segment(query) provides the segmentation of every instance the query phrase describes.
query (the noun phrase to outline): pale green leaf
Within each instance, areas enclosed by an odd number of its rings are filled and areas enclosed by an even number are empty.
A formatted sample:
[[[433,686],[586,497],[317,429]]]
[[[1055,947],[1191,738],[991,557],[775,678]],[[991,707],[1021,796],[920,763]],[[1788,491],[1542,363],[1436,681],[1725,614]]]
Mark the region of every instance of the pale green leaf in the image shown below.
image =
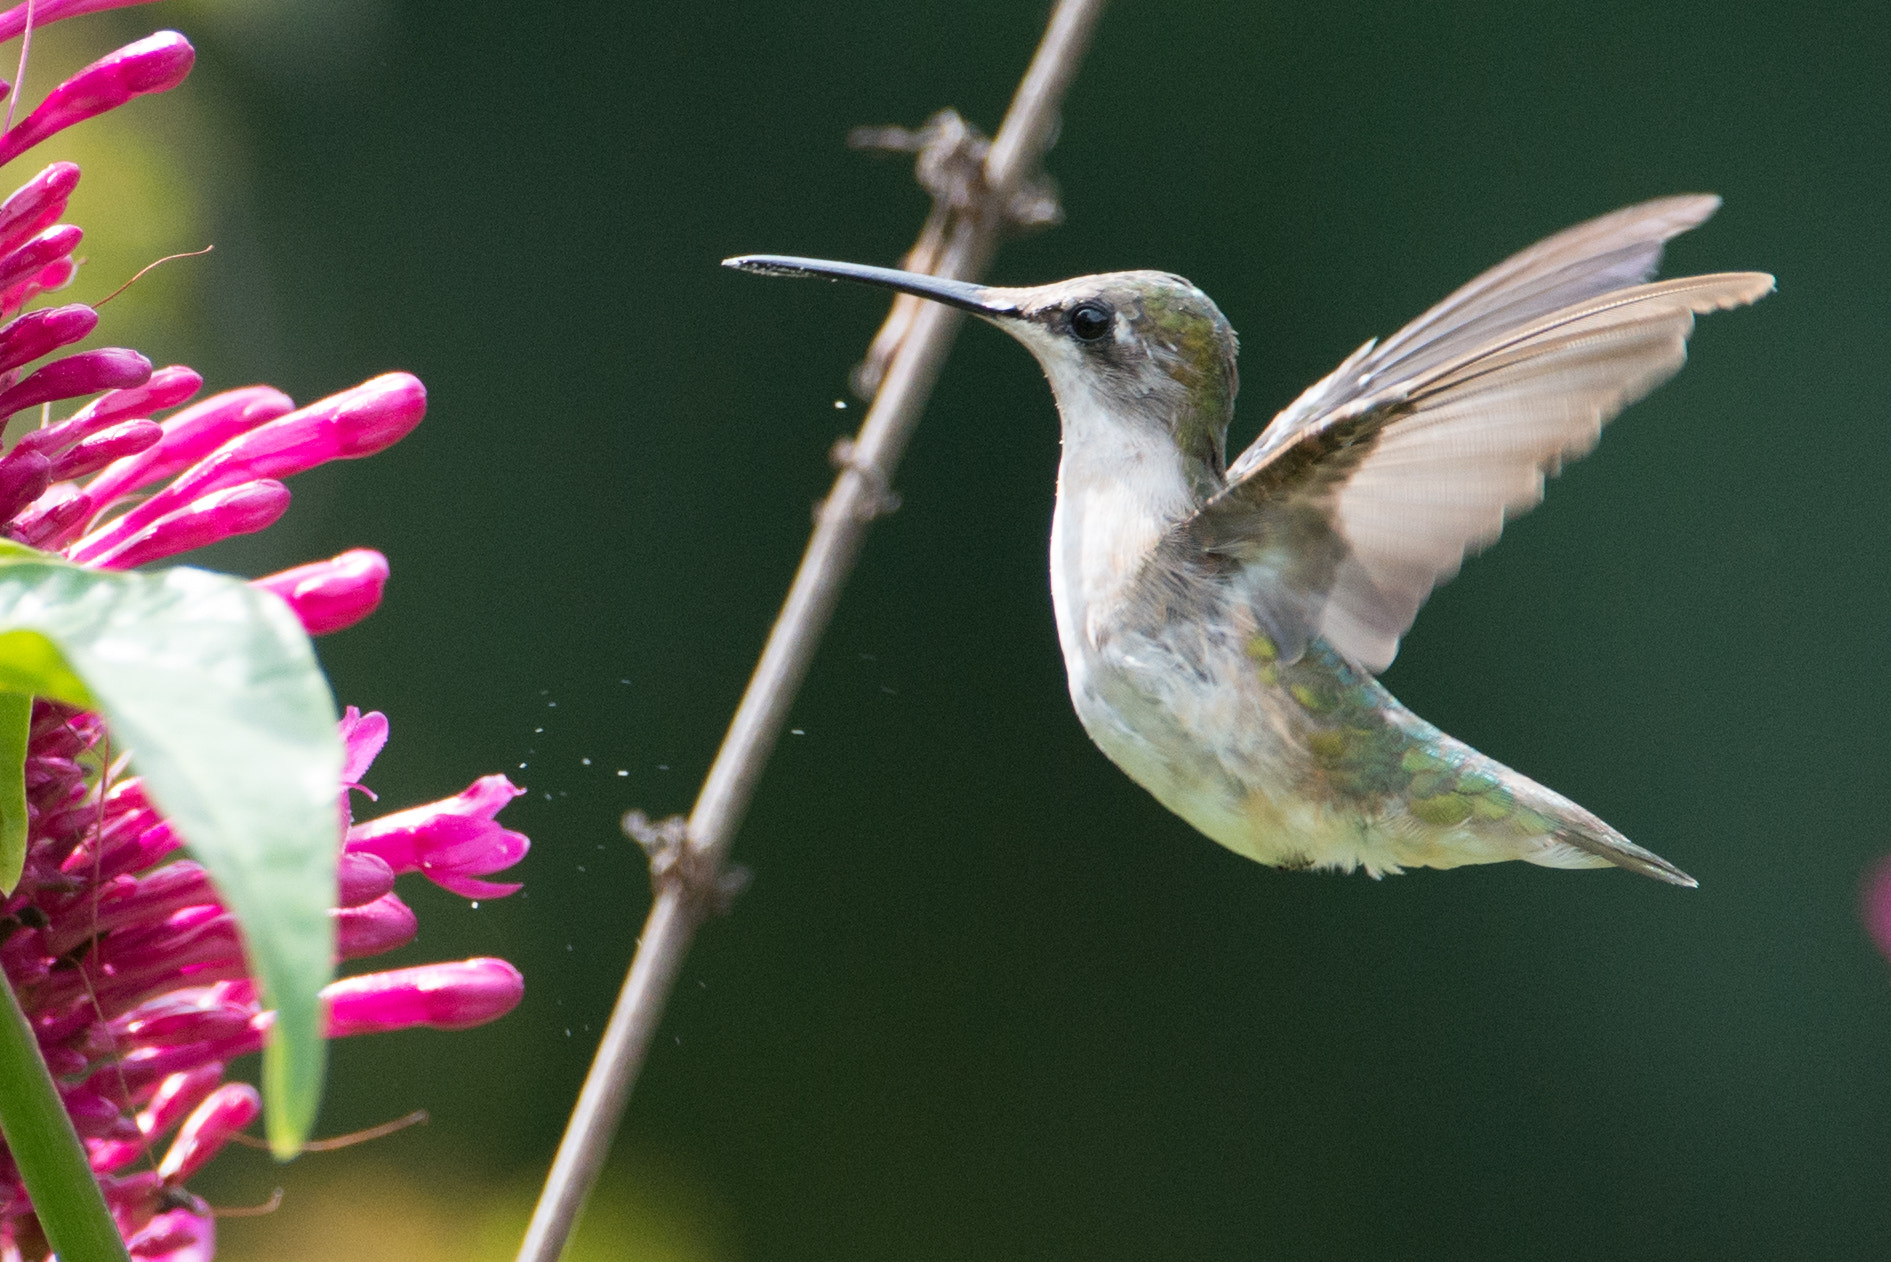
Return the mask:
[[[95,700],[56,646],[44,635],[32,630],[12,630],[0,633],[0,690],[57,700],[82,708],[93,708]]]
[[[32,697],[24,693],[0,691],[0,892],[11,894],[22,875],[28,840],[28,822],[24,766],[31,724]],[[8,637],[0,637],[0,654],[4,653]]]
[[[126,750],[152,801],[174,824],[242,926],[251,968],[277,1018],[263,1061],[270,1144],[279,1157],[292,1156],[306,1137],[319,1103],[324,1053],[318,992],[332,976],[333,930],[327,913],[333,902],[340,822],[336,797],[343,758],[333,701],[306,636],[287,606],[237,579],[184,567],[150,574],[87,570],[38,553],[0,547],[0,689],[29,690],[95,708],[105,716],[115,749]]]

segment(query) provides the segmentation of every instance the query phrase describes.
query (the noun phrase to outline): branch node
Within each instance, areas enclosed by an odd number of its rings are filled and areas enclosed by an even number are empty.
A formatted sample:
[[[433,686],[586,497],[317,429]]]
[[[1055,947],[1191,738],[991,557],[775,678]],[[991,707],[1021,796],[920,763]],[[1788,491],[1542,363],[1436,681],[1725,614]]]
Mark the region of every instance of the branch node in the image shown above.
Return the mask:
[[[828,456],[830,464],[838,470],[852,470],[866,482],[866,488],[856,512],[863,522],[896,512],[901,505],[901,497],[888,486],[886,474],[874,463],[859,457],[856,443],[851,437],[841,436],[831,446]],[[817,523],[829,502],[825,499],[814,503],[813,515]]]
[[[982,215],[988,212],[991,191],[986,180],[985,163],[993,141],[955,111],[949,108],[938,111],[917,130],[896,126],[857,126],[848,136],[849,147],[865,150],[915,154],[915,179],[940,208],[963,214]],[[1027,176],[998,210],[1000,221],[1009,227],[1027,231],[1060,224],[1064,217],[1054,180],[1040,169]]]
[[[915,154],[915,178],[934,203],[920,236],[899,264],[907,271],[936,275],[943,256],[951,222],[956,219],[994,220],[998,227],[1024,232],[1060,224],[1064,216],[1055,181],[1035,165],[995,212],[985,166],[993,141],[949,107],[937,113],[918,129],[889,126],[856,127],[848,136],[848,144],[855,149]],[[850,373],[850,388],[863,400],[873,399],[918,310],[921,300],[900,294],[861,362]]]
[[[734,867],[724,871],[707,851],[690,843],[687,818],[678,814],[653,823],[642,811],[632,809],[622,819],[623,831],[644,850],[648,860],[653,890],[658,894],[675,887],[684,899],[704,919],[729,913],[738,894],[749,884],[752,874],[746,867]]]

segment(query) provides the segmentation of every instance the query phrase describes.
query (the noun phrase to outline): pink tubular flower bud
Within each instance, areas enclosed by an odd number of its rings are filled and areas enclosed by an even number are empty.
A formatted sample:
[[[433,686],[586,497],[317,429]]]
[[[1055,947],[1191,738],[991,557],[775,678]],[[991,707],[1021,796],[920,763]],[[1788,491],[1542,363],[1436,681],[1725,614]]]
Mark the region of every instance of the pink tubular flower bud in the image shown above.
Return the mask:
[[[86,67],[53,90],[26,118],[0,139],[0,163],[7,162],[65,128],[119,106],[137,96],[170,89],[186,78],[194,61],[194,51],[184,36],[172,31],[162,31],[119,49]]]
[[[221,1063],[212,1061],[168,1076],[161,1081],[144,1110],[139,1113],[137,1120],[141,1133],[146,1136],[162,1135],[177,1125],[219,1085],[224,1067]]]
[[[66,306],[34,311],[8,323],[0,332],[0,371],[10,371],[89,335],[98,323],[98,316],[91,307],[79,303]]]
[[[339,856],[337,875],[337,907],[350,908],[374,902],[393,890],[395,875],[391,867],[377,856],[365,853],[344,853]]]
[[[334,459],[349,459],[372,454],[398,440],[419,423],[425,412],[425,387],[408,373],[390,373],[260,425],[230,439],[158,493],[71,550],[70,559],[89,564],[143,525],[185,503],[216,490],[260,478],[280,479]]]
[[[74,773],[78,771],[78,765],[72,760],[54,754],[34,759],[35,765],[25,770],[25,784],[29,795],[36,797],[51,790],[55,784],[72,784]]]
[[[0,290],[0,318],[10,317],[21,310],[25,304],[41,293],[61,290],[71,283],[77,273],[77,264],[69,255],[57,259],[26,278]]]
[[[69,757],[87,750],[89,730],[93,726],[89,721],[48,706],[44,711],[35,711],[29,731],[31,741],[43,743],[42,747],[54,756]]]
[[[30,11],[32,25],[35,31],[62,19],[133,5],[152,2],[152,0],[38,0],[34,4],[21,3],[0,14],[0,41],[10,40],[22,34],[26,28]]]
[[[339,725],[345,749],[345,761],[341,779],[344,788],[360,788],[359,781],[388,741],[390,726],[385,715],[377,711],[363,715],[356,706],[348,706]]]
[[[102,471],[87,487],[99,505],[179,472],[238,435],[294,410],[293,400],[272,387],[256,386],[219,393],[163,421],[164,436],[157,446]],[[155,381],[168,369],[152,374]]]
[[[369,549],[354,549],[322,562],[312,563],[253,580],[253,585],[273,593],[288,603],[310,636],[341,630],[358,622],[378,608],[390,569],[383,554]]]
[[[69,879],[77,879],[81,872],[99,884],[134,869],[116,866],[118,851],[161,822],[140,793],[123,795],[108,794],[102,819],[98,803],[81,801],[63,810],[41,814],[41,826],[49,837],[75,838],[73,849],[58,860],[59,869]],[[136,780],[124,782],[135,789],[140,786]]]
[[[217,897],[202,866],[194,862],[182,861],[166,865],[141,879],[123,875],[99,884],[94,897],[77,903],[54,917],[44,930],[45,944],[51,954],[62,955],[85,941],[129,923],[153,921],[184,908],[215,902]]]
[[[139,1230],[127,1240],[126,1247],[134,1262],[212,1262],[216,1251],[214,1214],[202,1208],[202,1203],[191,1197],[192,1207],[170,1209],[157,1213]],[[128,0],[139,4],[146,0]]]
[[[74,413],[62,426],[73,426],[78,434],[94,432],[115,421],[128,418],[149,419],[157,412],[181,405],[195,395],[202,385],[202,377],[187,366],[172,365],[154,371],[143,386],[110,391]]]
[[[144,870],[178,849],[184,844],[168,821],[158,821],[154,811],[145,810],[131,817],[123,828],[114,831],[104,838],[97,860],[89,843],[80,845],[62,866],[65,871],[90,872],[96,868],[103,877]]]
[[[86,1086],[59,1088],[62,1101],[78,1133],[86,1138],[105,1139],[134,1139],[138,1134],[135,1123],[125,1116],[117,1103]]]
[[[418,930],[417,918],[411,908],[391,892],[362,905],[331,910],[330,915],[336,924],[338,957],[344,960],[360,958],[396,949],[413,940]]]
[[[42,231],[0,258],[0,287],[12,286],[32,276],[61,259],[69,256],[83,238],[83,232],[74,225],[56,225]]]
[[[523,792],[501,775],[482,777],[458,796],[351,826],[345,842],[346,851],[374,853],[386,861],[396,873],[418,871],[443,888],[470,898],[500,898],[516,891],[520,886],[474,880],[516,864],[529,851],[530,840],[497,824],[493,818],[506,803]]]
[[[83,977],[66,978],[67,970],[58,971],[41,992],[49,999],[67,1000],[95,994],[101,1010],[108,1015],[126,1010],[161,989],[188,978],[189,984],[201,985],[244,975],[244,961],[235,921],[220,905],[190,906],[154,924],[127,927],[112,937],[113,975],[95,981],[89,993]]]
[[[390,372],[267,423],[232,441],[180,477],[174,488],[179,494],[193,494],[256,476],[286,477],[331,460],[359,458],[380,451],[408,434],[425,415],[425,388],[411,374]]]
[[[0,520],[10,520],[47,490],[51,480],[51,461],[45,455],[33,452],[11,453],[0,459]]]
[[[411,374],[396,371],[373,378],[352,390],[330,398],[339,443],[334,459],[357,459],[374,454],[394,444],[413,430],[425,416],[427,396],[424,385]]]
[[[124,1056],[105,1082],[122,1085],[129,1101],[144,1097],[169,1075],[208,1061],[227,1061],[260,1051],[266,1041],[268,1024],[253,1017],[248,1030],[231,1038],[179,1045],[137,1048]]]
[[[480,957],[459,962],[425,965],[341,979],[325,988],[321,994],[328,1006],[328,1035],[334,1037],[398,1030],[418,1026],[447,1030],[467,1029],[493,1020],[512,1010],[523,997],[523,978],[513,966],[501,959]]]
[[[179,480],[194,486],[200,483],[217,484],[227,481],[235,469],[251,468],[276,476],[287,476],[333,459],[354,459],[378,452],[405,436],[424,417],[426,394],[418,379],[407,373],[388,373],[317,402],[259,428],[233,442]]]
[[[214,492],[155,521],[119,545],[89,561],[96,568],[125,569],[237,535],[260,531],[277,520],[288,507],[291,493],[278,481],[261,480]]]
[[[137,1140],[87,1140],[86,1145],[89,1165],[95,1174],[110,1174],[137,1160],[145,1151],[146,1141],[141,1138]]]
[[[0,394],[0,417],[7,417],[25,408],[48,402],[96,393],[100,391],[144,384],[153,373],[149,360],[137,352],[123,348],[102,348],[53,360]]]
[[[250,1005],[227,996],[227,987],[209,986],[177,991],[146,1001],[109,1023],[98,1054],[122,1056],[140,1046],[171,1046],[234,1038],[246,1032],[253,1014]]]
[[[38,548],[51,548],[79,529],[92,514],[93,503],[90,497],[73,483],[67,482],[51,488],[27,509],[15,516],[12,525],[12,532],[19,542]]]
[[[170,833],[168,821],[162,821],[143,794],[140,780],[132,778],[116,783],[105,797],[102,821],[97,803],[79,803],[76,808],[40,818],[49,835],[70,835],[75,829],[80,839],[69,854],[58,862],[62,872],[69,877],[89,877],[91,881],[104,882],[119,874],[141,870],[169,850],[152,852],[157,837],[149,844],[140,839],[154,830]],[[143,858],[149,853],[150,859],[142,865],[126,866],[131,858]],[[180,844],[173,836],[166,839],[173,849]]]
[[[56,481],[77,478],[93,472],[118,459],[136,454],[156,444],[163,435],[160,426],[147,419],[135,419],[118,423],[78,442],[54,461],[52,475]]]
[[[168,1184],[184,1183],[227,1142],[230,1136],[246,1128],[261,1112],[261,1097],[255,1088],[243,1083],[231,1083],[218,1088],[193,1110],[159,1166],[159,1175]]]
[[[0,203],[0,254],[8,253],[36,234],[55,223],[64,212],[68,200],[80,177],[80,168],[71,162],[54,162]]]

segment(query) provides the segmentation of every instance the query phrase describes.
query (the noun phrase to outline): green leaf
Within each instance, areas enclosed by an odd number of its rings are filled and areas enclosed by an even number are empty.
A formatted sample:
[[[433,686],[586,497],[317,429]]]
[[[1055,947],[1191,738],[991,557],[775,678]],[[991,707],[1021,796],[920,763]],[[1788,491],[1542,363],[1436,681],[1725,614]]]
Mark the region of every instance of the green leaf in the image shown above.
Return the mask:
[[[31,724],[32,696],[21,692],[0,692],[0,891],[11,894],[22,875],[28,840],[28,822],[24,767]],[[0,661],[4,661],[4,637],[0,637]]]
[[[95,705],[94,698],[54,644],[36,631],[16,630],[0,633],[0,689],[30,696],[44,697],[88,709]]]
[[[59,1257],[74,1262],[129,1262],[129,1256],[87,1160],[87,1155],[54,1083],[29,1022],[4,974],[0,974],[0,1107],[0,1127],[44,1233]]]
[[[114,745],[127,750],[150,798],[175,826],[241,924],[251,970],[277,1017],[263,1058],[269,1144],[280,1159],[295,1155],[306,1138],[319,1103],[325,1051],[318,993],[333,974],[332,907],[340,824],[336,798],[343,757],[334,703],[300,624],[283,603],[235,578],[187,568],[151,573],[94,571],[16,547],[0,547],[0,689],[30,691],[94,708],[105,716]]]

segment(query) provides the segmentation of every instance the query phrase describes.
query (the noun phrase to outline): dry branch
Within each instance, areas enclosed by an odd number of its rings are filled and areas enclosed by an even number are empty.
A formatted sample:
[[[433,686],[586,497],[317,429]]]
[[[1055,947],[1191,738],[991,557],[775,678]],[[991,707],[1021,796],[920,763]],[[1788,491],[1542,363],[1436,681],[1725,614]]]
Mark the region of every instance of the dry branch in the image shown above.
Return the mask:
[[[929,303],[895,307],[874,347],[896,343],[860,432],[839,451],[841,470],[818,514],[812,537],[748,686],[688,820],[653,824],[633,812],[625,826],[650,852],[656,894],[634,956],[518,1255],[519,1262],[552,1262],[561,1252],[597,1176],[696,928],[737,888],[724,870],[728,851],[872,521],[887,506],[893,472],[910,438],[962,317],[958,311]],[[1019,193],[1034,177],[1056,129],[1058,108],[1081,60],[1102,7],[1102,0],[1059,0],[1048,29],[979,168],[936,211],[914,252],[933,274],[975,281],[987,268]]]

